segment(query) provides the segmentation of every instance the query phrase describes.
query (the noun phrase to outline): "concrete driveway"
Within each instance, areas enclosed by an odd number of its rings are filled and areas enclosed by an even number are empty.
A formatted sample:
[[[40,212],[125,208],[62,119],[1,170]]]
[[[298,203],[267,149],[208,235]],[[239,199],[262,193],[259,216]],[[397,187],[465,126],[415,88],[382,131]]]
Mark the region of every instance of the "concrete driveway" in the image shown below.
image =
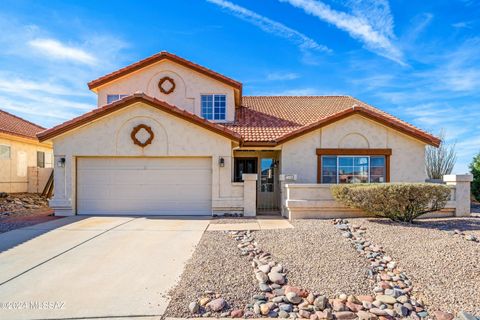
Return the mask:
[[[175,285],[195,247],[209,223],[208,219],[194,218],[135,217],[70,217],[0,234],[0,273],[0,319],[55,319],[137,317],[141,319],[159,318],[164,312],[169,301],[167,292]]]

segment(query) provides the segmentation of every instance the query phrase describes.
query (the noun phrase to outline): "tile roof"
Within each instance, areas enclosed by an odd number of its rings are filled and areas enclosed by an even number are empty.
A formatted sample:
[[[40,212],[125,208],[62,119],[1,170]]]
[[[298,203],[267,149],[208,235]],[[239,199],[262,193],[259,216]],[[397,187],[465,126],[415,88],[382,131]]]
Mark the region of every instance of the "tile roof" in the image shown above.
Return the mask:
[[[0,109],[0,132],[4,133],[18,136],[31,139],[37,140],[36,135],[39,132],[46,129],[31,122],[14,115]]]
[[[102,85],[133,72],[165,59],[172,61],[201,73],[240,90],[242,89],[242,83],[239,82],[207,68],[168,52],[164,51],[156,54],[125,67],[87,83],[90,90],[94,89]]]
[[[67,132],[111,113],[117,111],[134,103],[138,102],[142,102],[165,112],[173,115],[200,126],[206,129],[226,137],[232,140],[240,142],[242,140],[241,135],[225,127],[207,120],[189,112],[142,93],[135,93],[115,102],[93,110],[82,115],[47,130],[38,133],[37,136],[40,141],[45,141],[61,134]]]
[[[242,106],[236,109],[236,122],[224,126],[242,135],[245,143],[278,144],[302,134],[350,115],[354,113],[358,113],[433,145],[438,145],[440,140],[424,131],[385,112],[349,96],[242,96]]]
[[[437,146],[441,143],[439,139],[391,115],[349,96],[244,96],[242,107],[236,108],[236,122],[221,124],[212,122],[172,105],[142,93],[137,93],[110,104],[93,110],[85,114],[37,134],[40,141],[44,141],[66,132],[136,102],[142,102],[179,117],[234,140],[246,146],[265,145],[278,145],[296,137],[354,114],[359,114],[432,145]]]

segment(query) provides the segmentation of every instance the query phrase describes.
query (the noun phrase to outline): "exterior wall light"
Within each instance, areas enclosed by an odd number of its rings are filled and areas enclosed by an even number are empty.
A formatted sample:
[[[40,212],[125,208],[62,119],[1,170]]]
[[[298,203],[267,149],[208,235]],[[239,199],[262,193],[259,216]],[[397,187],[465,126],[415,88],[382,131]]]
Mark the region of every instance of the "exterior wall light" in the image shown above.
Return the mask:
[[[65,161],[66,161],[64,157],[62,157],[58,159],[57,163],[57,167],[61,167],[61,168],[65,167]]]
[[[220,167],[224,167],[225,165],[225,159],[222,157],[220,157],[219,160],[219,165]]]

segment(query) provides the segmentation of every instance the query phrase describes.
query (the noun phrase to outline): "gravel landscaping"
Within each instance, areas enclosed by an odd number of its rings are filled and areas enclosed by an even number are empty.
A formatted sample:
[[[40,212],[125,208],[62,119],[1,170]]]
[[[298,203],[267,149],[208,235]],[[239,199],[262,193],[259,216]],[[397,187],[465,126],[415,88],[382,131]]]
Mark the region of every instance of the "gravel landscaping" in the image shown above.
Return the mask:
[[[373,288],[367,277],[367,261],[358,255],[333,226],[329,220],[298,220],[292,222],[294,229],[280,230],[268,230],[255,232],[255,236],[260,248],[271,253],[275,260],[279,261],[289,270],[288,277],[289,284],[331,296],[341,293],[354,294],[369,294]]]
[[[204,233],[191,258],[187,264],[178,284],[170,293],[171,297],[171,301],[166,311],[166,316],[177,317],[184,317],[191,316],[188,306],[189,302],[205,297],[213,300],[217,294],[226,300],[232,308],[242,308],[249,302],[251,298],[258,291],[255,278],[251,271],[251,266],[247,259],[241,256],[235,242],[225,232],[207,232]]]
[[[374,242],[382,245],[386,251],[390,254],[407,273],[412,280],[416,289],[423,292],[425,301],[430,310],[439,310],[453,312],[465,311],[475,314],[480,314],[480,243],[466,240],[464,236],[454,235],[448,232],[457,229],[469,234],[475,234],[480,236],[480,218],[449,218],[447,219],[429,219],[421,220],[412,225],[402,224],[380,219],[350,219],[353,223],[367,227],[367,236]]]

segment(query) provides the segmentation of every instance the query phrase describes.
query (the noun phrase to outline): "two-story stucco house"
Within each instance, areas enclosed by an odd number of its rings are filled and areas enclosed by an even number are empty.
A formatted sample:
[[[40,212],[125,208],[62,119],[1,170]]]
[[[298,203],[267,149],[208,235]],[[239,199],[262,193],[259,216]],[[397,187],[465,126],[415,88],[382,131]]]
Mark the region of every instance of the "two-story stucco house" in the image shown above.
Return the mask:
[[[243,96],[241,83],[167,52],[162,52],[88,83],[89,88],[98,95],[98,107],[90,112],[38,134],[40,141],[53,141],[55,160],[55,195],[50,204],[58,215],[88,214],[191,215],[205,215],[243,212],[248,215],[264,212],[278,212],[282,205],[282,179],[290,179],[302,183],[324,184],[366,182],[423,182],[425,178],[424,150],[426,145],[439,146],[439,139],[405,122],[350,96]]]

